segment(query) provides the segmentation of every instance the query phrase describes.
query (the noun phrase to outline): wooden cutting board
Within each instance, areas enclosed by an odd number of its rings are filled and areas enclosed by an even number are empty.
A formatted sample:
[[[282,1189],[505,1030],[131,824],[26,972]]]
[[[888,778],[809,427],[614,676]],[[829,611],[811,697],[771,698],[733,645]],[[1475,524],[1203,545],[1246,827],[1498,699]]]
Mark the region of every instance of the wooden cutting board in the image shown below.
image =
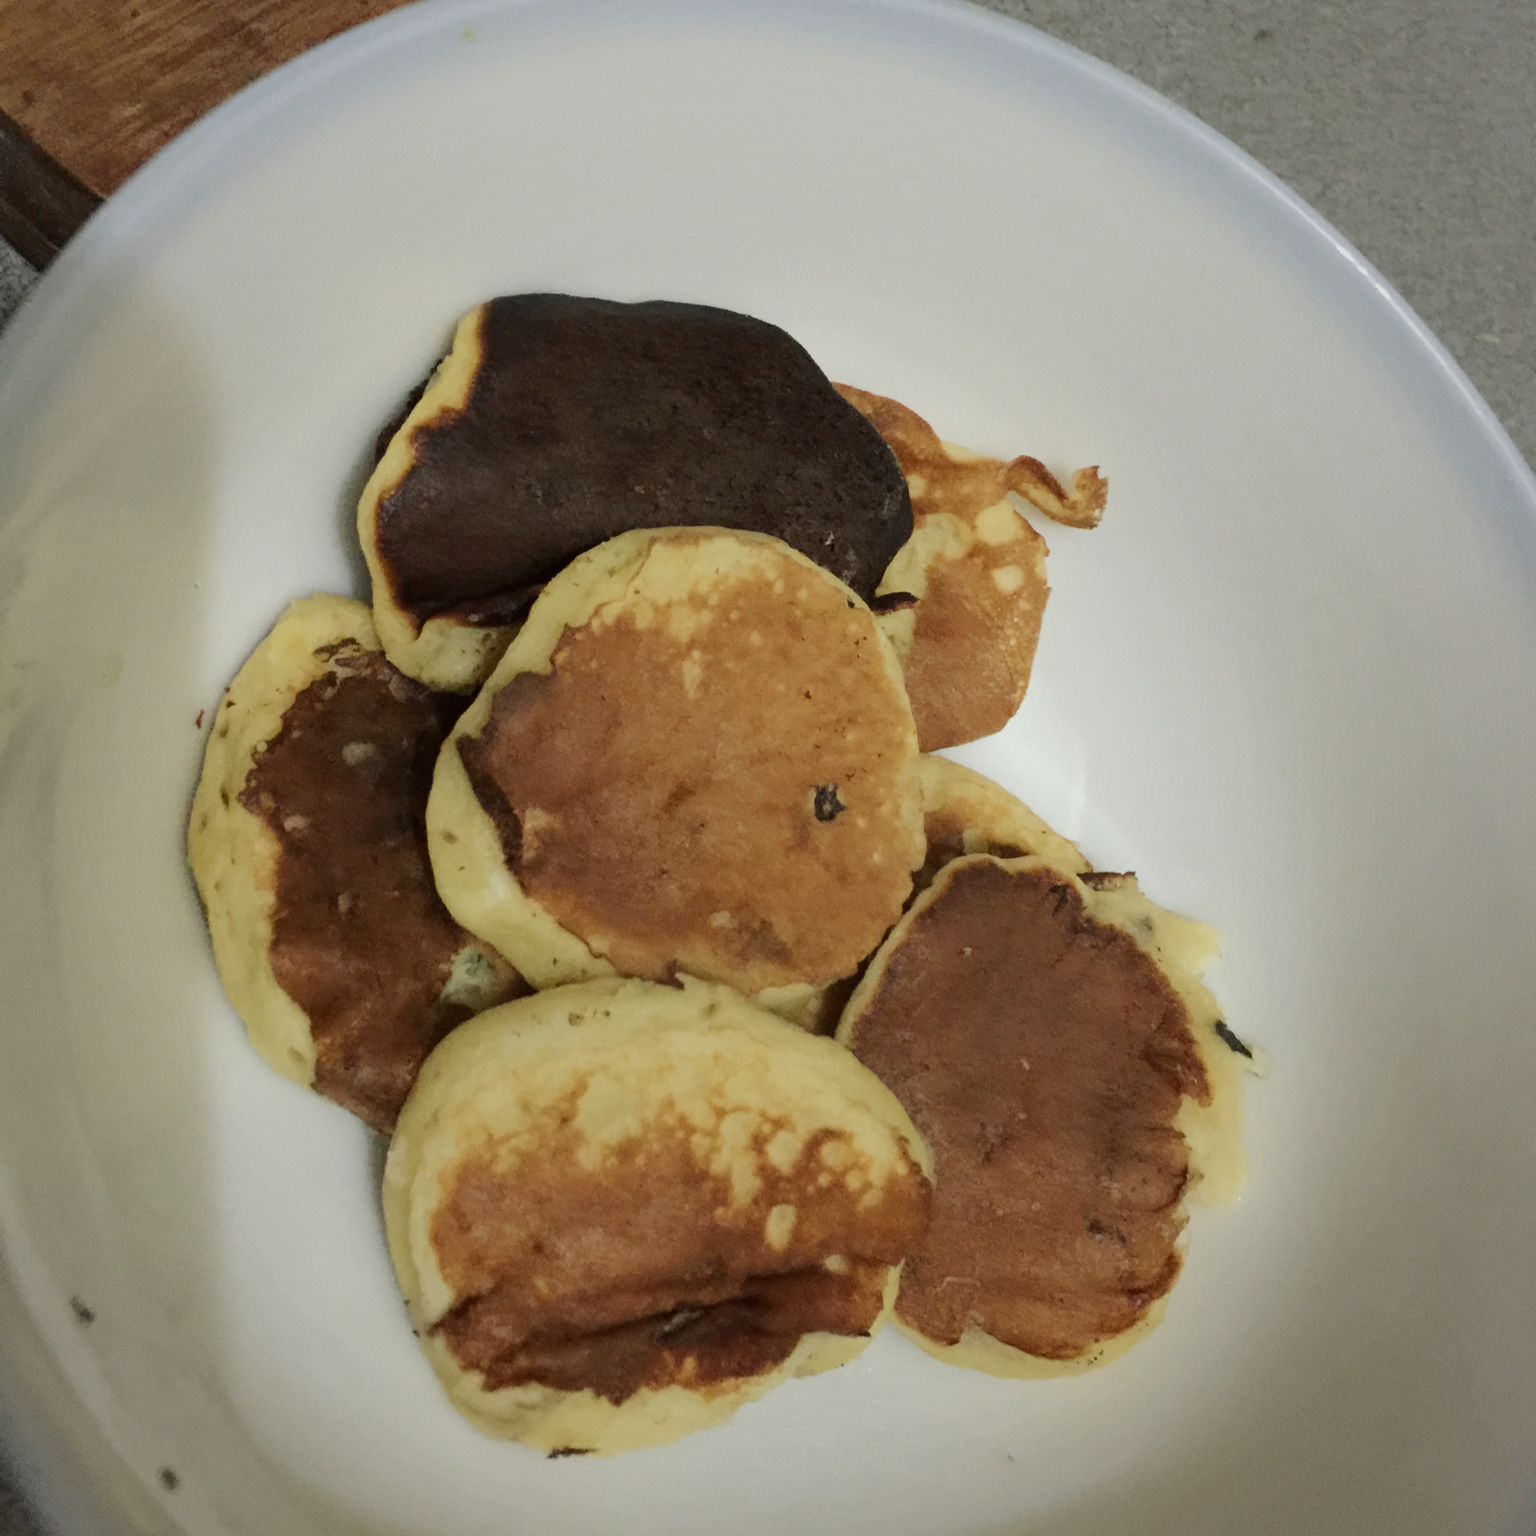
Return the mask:
[[[406,0],[0,0],[0,234],[36,265],[45,265],[96,206],[177,133],[241,87],[327,37],[400,6]]]

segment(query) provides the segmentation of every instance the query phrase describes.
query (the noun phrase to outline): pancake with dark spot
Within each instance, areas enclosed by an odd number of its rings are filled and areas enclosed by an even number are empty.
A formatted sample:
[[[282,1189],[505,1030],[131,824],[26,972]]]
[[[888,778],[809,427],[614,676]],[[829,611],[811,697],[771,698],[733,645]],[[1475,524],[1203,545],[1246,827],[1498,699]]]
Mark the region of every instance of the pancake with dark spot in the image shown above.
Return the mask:
[[[389,444],[361,498],[357,527],[374,583],[375,618],[392,662],[435,686],[464,690],[479,684],[542,585],[583,551],[630,528],[721,525],[774,535],[824,566],[866,600],[913,527],[904,476],[878,432],[841,398],[802,346],[776,326],[728,310],[671,302],[624,303],[554,294],[527,294],[491,300],[461,322],[453,348]]]
[[[458,920],[499,948],[538,986],[617,972],[661,981],[681,972],[721,981],[787,1008],[817,987],[851,973],[899,915],[923,853],[914,732],[897,665],[868,608],[834,577],[783,544],[763,536],[718,530],[664,530],[629,533],[585,555],[546,588],[517,639],[443,749],[428,810],[428,834],[439,890]]]
[[[378,648],[367,608],[351,600],[321,596],[293,603],[232,682],[212,727],[189,829],[189,858],[205,908],[221,977],[258,1050],[279,1072],[332,1098],[387,1135],[427,1053],[447,1032],[477,1011],[528,989],[501,956],[454,923],[435,892],[426,847],[424,812],[437,752],[461,706],[459,698],[430,692],[392,668]]]
[[[948,862],[882,946],[847,1010],[837,1036],[895,1092],[934,1151],[937,1185],[932,1225],[903,1272],[896,1317],[903,1330],[936,1356],[998,1374],[1046,1376],[1102,1364],[1149,1329],[1180,1270],[1185,1196],[1229,1199],[1242,1184],[1237,1060],[1216,1035],[1219,1013],[1184,961],[1195,927],[1164,913],[1161,931],[1129,875],[1075,875],[1035,857],[1002,860],[980,853]]]
[[[894,1097],[847,1053],[759,1010],[728,989],[692,981],[666,988],[629,979],[555,988],[488,1013],[444,1043],[429,1061],[402,1116],[385,1171],[384,1204],[391,1252],[418,1336],[456,1407],[481,1429],[549,1450],[608,1453],[672,1440],[723,1419],[776,1383],[852,1359],[887,1318],[898,1264],[925,1230],[930,1200],[927,1152]]]
[[[1005,462],[944,443],[924,419],[895,401],[841,384],[837,388],[885,436],[907,479],[915,519],[914,534],[883,575],[873,604],[902,661],[923,752],[962,744],[1001,729],[1016,711],[1026,692],[1047,595],[1045,542],[1013,507],[1008,496],[1017,495],[1046,516],[1074,528],[1092,528],[1102,515],[1108,487],[1095,468],[1078,470],[1069,491],[1036,459],[1024,455]]]

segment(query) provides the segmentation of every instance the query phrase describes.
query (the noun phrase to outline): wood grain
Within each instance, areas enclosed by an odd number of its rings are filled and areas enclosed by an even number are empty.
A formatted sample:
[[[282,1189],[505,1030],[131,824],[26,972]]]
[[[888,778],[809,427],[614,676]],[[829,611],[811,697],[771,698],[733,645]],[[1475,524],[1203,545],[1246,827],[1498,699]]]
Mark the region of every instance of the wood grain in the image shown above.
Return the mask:
[[[37,267],[46,266],[72,232],[80,226],[102,200],[38,147],[15,122],[0,113],[0,238],[7,241],[28,261]]]
[[[240,88],[306,49],[366,20],[396,8],[405,0],[0,0],[0,232],[34,262],[45,262],[94,208],[175,135]]]

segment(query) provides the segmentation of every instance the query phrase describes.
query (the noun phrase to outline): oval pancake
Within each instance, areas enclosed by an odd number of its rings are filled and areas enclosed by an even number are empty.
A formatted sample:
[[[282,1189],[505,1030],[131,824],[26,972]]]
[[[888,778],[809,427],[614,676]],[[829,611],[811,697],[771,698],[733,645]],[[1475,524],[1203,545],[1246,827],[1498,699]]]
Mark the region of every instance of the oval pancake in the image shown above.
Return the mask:
[[[379,648],[367,607],[340,597],[316,596],[292,604],[233,680],[215,716],[189,824],[188,855],[206,914],[221,979],[258,1052],[278,1072],[333,1099],[387,1135],[421,1062],[443,1034],[471,1014],[527,988],[499,954],[455,924],[435,893],[425,843],[424,813],[435,757],[462,701],[430,692],[390,667]]]
[[[616,972],[662,981],[680,972],[724,982],[790,1011],[819,986],[851,973],[898,917],[923,853],[914,732],[896,662],[866,606],[826,571],[774,539],[729,530],[634,531],[587,553],[547,586],[517,639],[442,749],[426,818],[433,864],[442,897],[459,921],[507,955],[536,987]]]
[[[908,481],[915,529],[882,578],[873,604],[901,660],[924,753],[963,744],[1001,729],[1016,712],[1026,692],[1048,592],[1045,543],[1007,499],[1015,494],[1049,518],[1077,529],[1098,525],[1108,490],[1096,467],[1077,470],[1069,491],[1036,459],[1024,455],[1005,462],[942,441],[925,420],[897,401],[840,384],[839,392],[871,421],[891,447]]]
[[[384,1205],[390,1250],[421,1343],[456,1408],[487,1434],[517,1439],[552,1454],[609,1453],[664,1443],[723,1420],[780,1381],[830,1368],[855,1356],[887,1318],[898,1265],[926,1225],[930,1195],[928,1153],[892,1094],[843,1050],[759,1010],[728,989],[690,980],[673,987],[615,979],[552,989],[487,1012],[449,1037],[428,1061],[401,1116],[385,1169]]]
[[[1076,1372],[1108,1362],[1154,1326],[1180,1267],[1185,1196],[1220,1204],[1242,1188],[1239,1049],[1195,971],[1213,952],[1211,931],[1154,907],[1125,874],[1072,873],[1036,856],[1008,859],[970,853],[946,864],[881,947],[845,1012],[837,1037],[893,1090],[933,1149],[937,1176],[933,1223],[905,1268],[895,1318],[904,1332],[938,1358],[1001,1375],[1042,1376]]]
[[[521,294],[483,303],[460,322],[453,346],[387,446],[359,501],[358,532],[373,581],[375,621],[392,662],[434,687],[470,691],[482,682],[543,584],[583,551],[629,529],[686,525],[735,527],[777,536],[828,569],[867,599],[913,526],[904,476],[879,434],[839,395],[805,350],[777,326],[724,309],[672,302],[623,303],[559,294]]]

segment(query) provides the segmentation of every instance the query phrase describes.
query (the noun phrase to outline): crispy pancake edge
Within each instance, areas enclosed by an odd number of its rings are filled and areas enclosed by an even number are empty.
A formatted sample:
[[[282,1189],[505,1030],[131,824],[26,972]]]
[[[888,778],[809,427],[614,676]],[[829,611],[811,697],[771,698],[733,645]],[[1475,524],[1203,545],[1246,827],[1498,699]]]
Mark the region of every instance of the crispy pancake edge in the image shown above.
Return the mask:
[[[571,1393],[533,1383],[487,1392],[430,1326],[452,1298],[423,1236],[429,1220],[417,1207],[424,1180],[430,1187],[433,1138],[459,1102],[475,1097],[499,1072],[515,1072],[518,1063],[583,1052],[583,1032],[609,1040],[627,1030],[673,1029],[684,1036],[727,1027],[780,1051],[792,1051],[890,1130],[928,1179],[933,1179],[932,1155],[890,1090],[831,1040],[810,1036],[755,1006],[730,988],[685,977],[677,989],[631,979],[609,978],[548,990],[480,1014],[445,1039],[428,1059],[402,1112],[386,1163],[382,1193],[388,1249],[421,1346],[455,1408],[486,1435],[517,1440],[546,1452],[575,1450],[601,1456],[662,1444],[722,1422],[784,1380],[828,1370],[855,1358],[892,1315],[901,1266],[891,1267],[880,1317],[865,1338],[820,1333],[804,1335],[788,1358],[772,1370],[708,1397],[679,1385],[641,1390],[617,1406],[588,1389]]]
[[[1027,692],[1048,592],[1045,539],[1014,507],[1015,496],[1049,519],[1077,528],[1096,527],[1104,508],[1108,485],[1093,466],[1074,473],[1069,491],[1039,460],[1022,454],[1006,462],[942,440],[924,418],[894,399],[839,382],[835,387],[885,438],[906,475],[913,503],[914,532],[883,574],[876,598],[905,593],[917,602],[881,613],[879,621],[903,661],[924,752],[960,745],[1002,729]]]

